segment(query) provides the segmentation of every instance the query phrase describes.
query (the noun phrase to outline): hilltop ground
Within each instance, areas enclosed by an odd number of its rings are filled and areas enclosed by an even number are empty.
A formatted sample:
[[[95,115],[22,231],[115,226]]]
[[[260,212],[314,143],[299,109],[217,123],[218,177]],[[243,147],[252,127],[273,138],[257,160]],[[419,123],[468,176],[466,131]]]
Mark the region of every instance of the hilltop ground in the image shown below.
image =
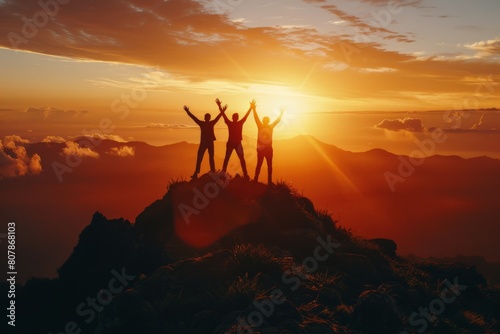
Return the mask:
[[[18,328],[21,333],[69,333],[73,332],[106,334],[117,333],[218,333],[412,333],[416,332],[441,333],[494,333],[500,331],[500,293],[489,289],[485,280],[475,269],[462,264],[440,264],[398,257],[396,243],[386,239],[364,240],[338,225],[327,212],[317,212],[310,200],[300,195],[284,183],[268,186],[238,178],[226,179],[220,174],[208,174],[190,182],[173,182],[164,197],[147,207],[137,218],[134,225],[123,219],[108,220],[100,213],[95,213],[92,221],[82,232],[71,256],[60,268],[56,279],[31,279],[19,291]]]

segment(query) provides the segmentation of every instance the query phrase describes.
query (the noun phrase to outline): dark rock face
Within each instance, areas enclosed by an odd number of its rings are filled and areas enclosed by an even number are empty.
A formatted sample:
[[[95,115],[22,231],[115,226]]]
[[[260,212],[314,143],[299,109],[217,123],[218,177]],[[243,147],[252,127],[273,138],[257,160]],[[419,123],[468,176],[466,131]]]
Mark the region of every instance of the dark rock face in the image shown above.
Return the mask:
[[[75,298],[80,299],[88,296],[101,287],[106,285],[110,274],[113,269],[118,270],[124,267],[131,269],[137,267],[139,246],[136,236],[132,233],[131,224],[127,221],[123,219],[119,219],[107,220],[101,213],[97,212],[93,215],[91,223],[81,232],[78,243],[69,258],[58,270],[60,280],[65,284],[67,289],[75,291]]]
[[[359,297],[357,302],[354,307],[352,323],[353,323],[353,327],[363,333],[370,334],[397,333],[402,329],[402,325],[397,304],[395,300],[389,295],[383,292],[376,290],[369,290],[363,292]]]
[[[383,254],[384,254],[391,257],[396,257],[397,245],[393,240],[388,239],[376,238],[377,239],[373,239],[367,240],[377,246]]]

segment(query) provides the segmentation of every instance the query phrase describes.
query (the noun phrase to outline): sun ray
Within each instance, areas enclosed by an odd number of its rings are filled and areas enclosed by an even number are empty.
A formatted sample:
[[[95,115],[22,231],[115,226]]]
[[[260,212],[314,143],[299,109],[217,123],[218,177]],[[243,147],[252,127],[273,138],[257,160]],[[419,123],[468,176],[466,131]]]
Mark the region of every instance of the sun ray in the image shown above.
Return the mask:
[[[230,62],[235,66],[239,73],[243,75],[249,82],[252,82],[253,81],[251,76],[238,62],[238,61],[227,52],[224,50],[222,50],[223,53]]]
[[[311,68],[308,73],[305,77],[300,86],[299,90],[302,91],[303,89],[310,79],[312,75],[316,70],[317,68],[320,64],[320,62],[316,62]]]
[[[326,164],[331,168],[332,173],[335,177],[339,178],[343,185],[352,193],[356,195],[361,195],[361,193],[357,186],[352,182],[349,178],[338,166],[320,146],[317,141],[313,137],[307,136],[308,141],[313,147],[321,156],[325,160]]]

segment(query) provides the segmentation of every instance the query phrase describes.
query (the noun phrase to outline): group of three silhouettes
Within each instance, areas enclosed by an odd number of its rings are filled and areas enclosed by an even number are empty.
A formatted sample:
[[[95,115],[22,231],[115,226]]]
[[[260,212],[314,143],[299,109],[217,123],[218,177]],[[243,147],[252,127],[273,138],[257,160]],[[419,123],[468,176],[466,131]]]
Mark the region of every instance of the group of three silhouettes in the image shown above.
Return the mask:
[[[214,142],[216,139],[214,131],[214,127],[221,117],[223,117],[228,127],[229,133],[228,141],[226,145],[226,152],[222,171],[226,173],[229,160],[233,150],[235,150],[242,166],[244,177],[249,180],[248,173],[244,156],[244,152],[242,144],[243,136],[242,137],[243,126],[249,115],[252,110],[258,129],[257,152],[257,162],[254,180],[258,182],[258,179],[263,161],[266,159],[268,168],[268,184],[272,184],[272,168],[273,150],[272,145],[273,129],[280,121],[283,115],[284,110],[282,109],[278,118],[272,124],[267,116],[260,120],[257,114],[255,99],[250,103],[250,107],[244,117],[240,120],[237,112],[232,115],[232,121],[226,116],[225,112],[228,106],[222,107],[222,102],[218,99],[215,100],[219,108],[219,114],[213,121],[209,113],[205,114],[204,122],[191,113],[189,107],[183,106],[186,112],[199,126],[201,130],[201,137],[197,157],[196,169],[192,177],[193,179],[197,177],[200,172],[201,163],[205,153],[208,149],[210,166],[211,171],[215,173],[214,150]]]

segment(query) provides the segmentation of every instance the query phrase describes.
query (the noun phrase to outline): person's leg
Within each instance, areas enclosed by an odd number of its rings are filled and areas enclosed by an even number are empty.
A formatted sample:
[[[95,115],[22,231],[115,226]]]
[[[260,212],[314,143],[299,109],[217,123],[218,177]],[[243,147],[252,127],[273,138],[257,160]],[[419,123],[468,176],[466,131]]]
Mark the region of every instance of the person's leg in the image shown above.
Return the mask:
[[[213,172],[217,171],[215,169],[214,150],[214,142],[212,141],[213,142],[209,143],[208,147],[207,147],[209,155],[210,167],[211,171]]]
[[[226,147],[226,152],[223,165],[223,171],[226,172],[227,170],[228,163],[232,154],[234,147],[230,142],[227,142]]]
[[[261,151],[257,151],[257,162],[255,174],[254,181],[258,181],[259,176],[260,172],[264,157],[263,153]]]
[[[248,178],[248,174],[246,166],[246,162],[244,156],[244,152],[243,147],[241,143],[239,143],[239,144],[236,148],[236,152],[240,161],[244,175],[245,178]]]
[[[273,159],[273,149],[271,146],[266,153],[266,157],[268,168],[268,183],[269,185],[272,184],[272,180],[273,166],[272,167]]]
[[[201,167],[201,163],[206,149],[206,146],[202,143],[200,143],[200,144],[197,155],[197,159],[196,168],[194,173],[192,176],[192,178],[197,178],[197,176],[200,172]]]

